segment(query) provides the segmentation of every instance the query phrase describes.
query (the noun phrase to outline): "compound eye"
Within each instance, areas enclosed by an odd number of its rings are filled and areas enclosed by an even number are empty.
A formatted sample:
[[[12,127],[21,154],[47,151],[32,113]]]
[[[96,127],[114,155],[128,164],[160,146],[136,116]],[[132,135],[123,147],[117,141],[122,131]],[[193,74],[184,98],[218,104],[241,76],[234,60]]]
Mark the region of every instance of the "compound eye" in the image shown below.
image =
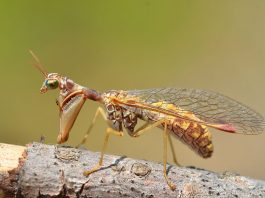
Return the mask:
[[[46,80],[45,85],[46,85],[48,89],[54,89],[58,88],[59,84],[58,80],[52,79],[48,79],[50,80]]]

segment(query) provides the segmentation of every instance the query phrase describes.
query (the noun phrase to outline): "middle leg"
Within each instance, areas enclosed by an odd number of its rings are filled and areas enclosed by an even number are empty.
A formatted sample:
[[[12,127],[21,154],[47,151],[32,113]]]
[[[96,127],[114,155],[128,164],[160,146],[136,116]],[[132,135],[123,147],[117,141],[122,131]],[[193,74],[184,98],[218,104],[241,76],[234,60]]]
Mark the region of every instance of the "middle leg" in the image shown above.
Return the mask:
[[[91,169],[83,172],[84,175],[87,176],[92,173],[100,169],[103,163],[104,154],[106,150],[109,139],[109,136],[112,135],[118,136],[121,137],[123,136],[123,133],[119,131],[116,131],[111,128],[108,127],[106,130],[106,134],[104,139],[104,143],[101,151],[100,158],[98,164]]]
[[[90,125],[87,131],[86,132],[86,133],[82,140],[76,147],[77,148],[84,144],[85,144],[85,143],[87,140],[88,136],[95,124],[97,119],[99,116],[100,114],[107,123],[108,121],[108,120],[104,111],[101,107],[97,107],[99,108],[97,109],[91,124]]]

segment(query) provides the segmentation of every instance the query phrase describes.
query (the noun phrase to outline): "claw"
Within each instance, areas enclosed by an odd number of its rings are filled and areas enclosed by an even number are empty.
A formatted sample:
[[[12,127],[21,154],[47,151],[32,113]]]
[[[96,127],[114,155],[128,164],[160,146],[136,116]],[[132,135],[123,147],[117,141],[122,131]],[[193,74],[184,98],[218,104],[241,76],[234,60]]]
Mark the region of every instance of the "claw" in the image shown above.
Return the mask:
[[[168,185],[172,191],[175,191],[176,189],[176,185],[172,184],[173,183],[168,183]]]
[[[134,133],[133,137],[139,137],[141,135],[135,134]]]
[[[83,172],[83,175],[86,176],[90,175],[91,173],[95,172],[100,169],[101,165],[98,164],[98,165],[91,169]]]

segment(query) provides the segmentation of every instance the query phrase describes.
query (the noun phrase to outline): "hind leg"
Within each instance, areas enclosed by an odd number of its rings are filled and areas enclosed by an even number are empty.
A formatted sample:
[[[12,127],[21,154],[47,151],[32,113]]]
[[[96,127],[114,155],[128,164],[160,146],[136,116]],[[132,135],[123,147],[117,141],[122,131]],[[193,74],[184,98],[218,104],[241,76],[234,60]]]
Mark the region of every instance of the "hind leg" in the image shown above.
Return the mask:
[[[168,134],[168,138],[171,151],[172,155],[173,161],[177,166],[181,166],[177,159],[175,151],[173,144],[172,139],[170,134]]]
[[[164,171],[163,169],[164,177],[165,178],[167,183],[171,190],[175,190],[176,188],[176,187],[170,180],[167,175],[167,171],[166,167],[167,163],[167,144],[169,133],[168,135],[169,131],[167,129],[167,125],[165,122],[165,126],[163,134],[163,149],[164,147],[163,152],[163,163]]]
[[[169,132],[167,128],[167,120],[163,119],[164,120],[160,120],[152,124],[145,124],[137,130],[135,132],[134,137],[138,137],[145,132],[153,128],[161,125],[164,124],[163,139],[163,171],[164,177],[167,183],[171,190],[175,190],[176,188],[176,187],[170,180],[167,175],[167,171],[166,167],[167,163],[167,142],[169,138]],[[174,149],[173,150],[174,152]]]

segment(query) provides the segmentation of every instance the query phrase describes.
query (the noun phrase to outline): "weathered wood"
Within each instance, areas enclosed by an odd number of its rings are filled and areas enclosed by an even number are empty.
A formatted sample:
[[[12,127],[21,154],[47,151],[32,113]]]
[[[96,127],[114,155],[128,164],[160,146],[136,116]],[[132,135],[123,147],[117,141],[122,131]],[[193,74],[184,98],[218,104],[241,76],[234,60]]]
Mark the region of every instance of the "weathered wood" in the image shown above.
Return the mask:
[[[177,188],[175,191],[171,191],[164,180],[163,173],[163,165],[142,160],[137,160],[118,156],[106,155],[104,159],[104,166],[98,171],[92,174],[88,177],[83,176],[83,171],[91,168],[98,162],[99,154],[83,149],[77,149],[68,147],[57,147],[53,145],[46,145],[38,143],[34,143],[27,146],[24,153],[24,147],[17,147],[0,144],[0,197],[103,197],[265,197],[265,181],[260,181],[241,176],[234,174],[220,174],[192,167],[181,167],[169,166],[168,174],[170,179],[176,184]],[[6,160],[16,158],[14,165],[10,165]],[[13,149],[14,153],[9,151]]]
[[[13,170],[13,169],[18,167],[19,163],[18,159],[21,157],[26,148],[27,147],[14,145],[6,144],[0,144],[0,172],[3,173],[8,173],[8,171]]]
[[[25,153],[26,147],[14,145],[6,144],[1,144],[0,142],[0,197],[13,197],[17,190],[17,185],[16,181],[18,180],[18,173],[22,163],[23,163],[23,157]]]

